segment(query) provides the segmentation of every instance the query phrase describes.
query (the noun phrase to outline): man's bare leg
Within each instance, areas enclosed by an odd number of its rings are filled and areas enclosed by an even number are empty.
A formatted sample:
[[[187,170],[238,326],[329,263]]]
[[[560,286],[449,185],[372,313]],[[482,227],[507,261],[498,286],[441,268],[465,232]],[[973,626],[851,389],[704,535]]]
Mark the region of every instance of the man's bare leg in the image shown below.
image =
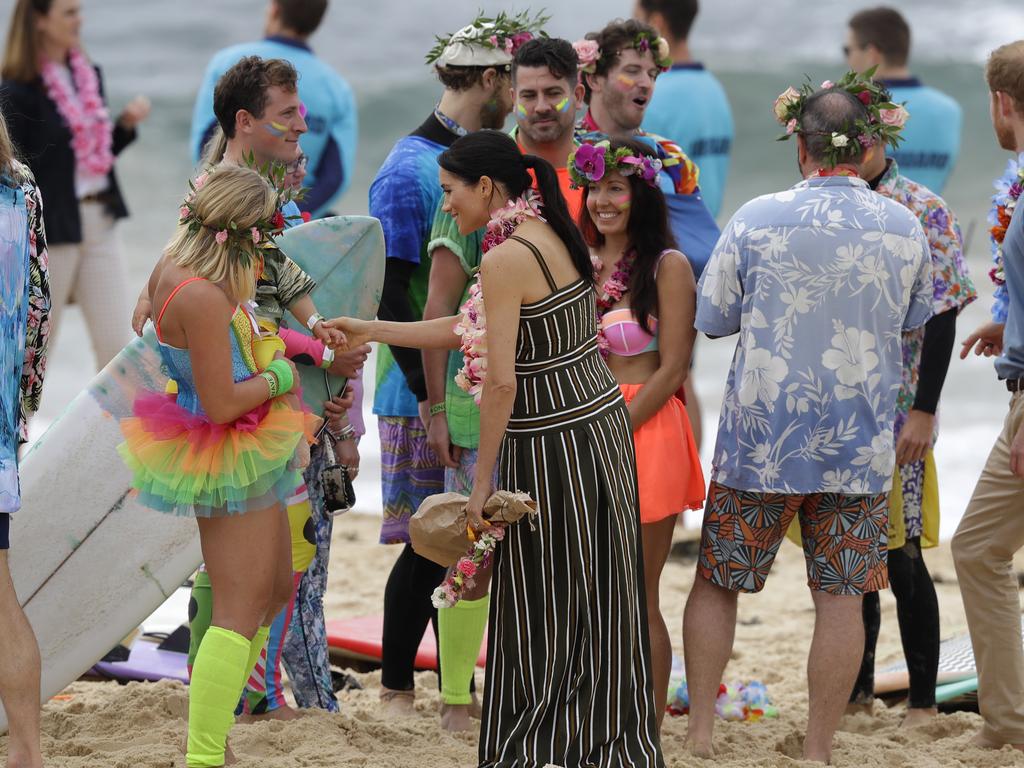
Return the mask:
[[[698,574],[689,595],[684,614],[684,657],[690,702],[687,735],[688,750],[696,757],[713,757],[712,735],[715,719],[715,706],[723,674],[731,653],[735,634],[737,604],[738,594],[713,584]]]
[[[864,648],[864,631],[861,613],[862,596],[837,596],[822,592],[812,591],[816,612],[814,633],[807,666],[809,694],[809,708],[807,733],[804,745],[804,759],[830,763],[833,736],[843,715],[858,672]]]

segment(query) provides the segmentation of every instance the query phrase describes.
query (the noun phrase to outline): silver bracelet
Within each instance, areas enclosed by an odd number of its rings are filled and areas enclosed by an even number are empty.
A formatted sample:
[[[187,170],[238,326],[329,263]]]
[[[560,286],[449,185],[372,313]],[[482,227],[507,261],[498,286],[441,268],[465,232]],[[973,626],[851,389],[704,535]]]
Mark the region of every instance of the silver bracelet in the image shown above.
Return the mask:
[[[352,440],[352,441],[356,440],[357,436],[355,429],[350,423],[333,435],[337,441],[342,442]]]

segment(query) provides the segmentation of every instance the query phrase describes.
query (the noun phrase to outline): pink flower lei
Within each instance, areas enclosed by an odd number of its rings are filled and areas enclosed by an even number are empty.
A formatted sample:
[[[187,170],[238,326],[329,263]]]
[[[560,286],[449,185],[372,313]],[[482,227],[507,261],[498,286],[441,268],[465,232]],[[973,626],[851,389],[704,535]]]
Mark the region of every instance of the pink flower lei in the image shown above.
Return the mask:
[[[453,331],[462,338],[461,349],[464,361],[463,368],[456,374],[455,383],[460,389],[472,395],[476,404],[480,406],[487,365],[486,356],[487,352],[485,310],[479,274],[469,289],[469,295],[460,310],[460,316]],[[525,219],[532,217],[544,222],[541,212],[542,201],[540,195],[530,188],[522,197],[510,201],[493,215],[487,226],[481,249],[485,253],[505,241]]]
[[[597,332],[598,349],[605,359],[610,355],[610,346],[601,324],[603,316],[621,299],[627,291],[636,256],[635,251],[629,248],[616,263],[610,277],[604,282],[596,302]],[[604,265],[599,257],[592,255],[592,262],[594,269],[595,282],[599,277]]]
[[[100,176],[106,175],[113,166],[112,137],[113,126],[99,90],[99,80],[93,66],[80,51],[73,49],[67,54],[77,99],[60,73],[60,65],[46,58],[40,64],[41,77],[48,96],[56,105],[59,113],[67,123],[72,135],[71,145],[74,151],[79,172]]]

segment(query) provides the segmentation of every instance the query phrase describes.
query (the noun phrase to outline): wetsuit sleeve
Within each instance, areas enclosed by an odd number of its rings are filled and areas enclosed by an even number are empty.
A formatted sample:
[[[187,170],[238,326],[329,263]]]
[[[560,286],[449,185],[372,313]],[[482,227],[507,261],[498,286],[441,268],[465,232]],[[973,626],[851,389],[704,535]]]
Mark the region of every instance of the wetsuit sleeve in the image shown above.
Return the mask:
[[[328,140],[315,172],[315,181],[312,187],[307,190],[298,204],[301,210],[312,213],[331,202],[340,192],[346,176],[346,168],[343,163],[343,158],[332,135]]]
[[[933,414],[936,412],[942,390],[955,344],[957,309],[951,309],[932,317],[925,325],[918,380],[913,409]]]
[[[416,317],[409,299],[410,281],[417,264],[389,257],[386,261],[386,269],[381,301],[378,310],[378,317],[383,320],[399,322],[413,322],[422,318]],[[419,402],[427,399],[425,377],[422,362],[422,355],[419,350],[389,345],[395,359],[406,380],[408,386]]]

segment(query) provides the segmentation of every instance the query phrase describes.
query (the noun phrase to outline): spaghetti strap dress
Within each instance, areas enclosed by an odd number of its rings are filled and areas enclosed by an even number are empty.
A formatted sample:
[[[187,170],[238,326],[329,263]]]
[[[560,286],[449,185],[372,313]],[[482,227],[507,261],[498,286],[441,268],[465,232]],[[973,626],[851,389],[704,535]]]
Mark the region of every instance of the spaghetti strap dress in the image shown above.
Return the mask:
[[[120,421],[125,441],[117,448],[132,473],[132,484],[142,504],[157,511],[200,517],[216,517],[237,514],[285,503],[300,483],[300,474],[291,464],[300,439],[312,440],[317,419],[283,397],[273,398],[228,424],[213,423],[202,409],[195,384],[189,351],[164,343],[160,333],[160,321],[169,304],[186,284],[203,278],[192,278],[176,286],[164,304],[156,320],[159,353],[170,377],[177,382],[177,394],[141,392],[133,405],[133,415]],[[237,306],[229,326],[219,331],[230,335],[233,381],[245,381],[258,373],[252,346],[259,329],[254,318],[242,305]]]
[[[594,288],[583,278],[558,289],[540,252],[532,243],[512,236],[532,251],[552,291],[545,299],[522,305],[516,352],[517,395],[501,451],[500,487],[527,492],[539,503],[536,519],[510,527],[496,550],[489,624],[488,661],[479,753],[480,768],[542,768],[549,764],[579,768],[660,768],[664,765],[655,720],[642,567],[635,464],[630,421],[621,392],[598,350]]]

